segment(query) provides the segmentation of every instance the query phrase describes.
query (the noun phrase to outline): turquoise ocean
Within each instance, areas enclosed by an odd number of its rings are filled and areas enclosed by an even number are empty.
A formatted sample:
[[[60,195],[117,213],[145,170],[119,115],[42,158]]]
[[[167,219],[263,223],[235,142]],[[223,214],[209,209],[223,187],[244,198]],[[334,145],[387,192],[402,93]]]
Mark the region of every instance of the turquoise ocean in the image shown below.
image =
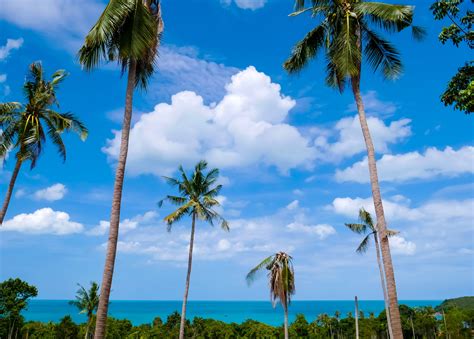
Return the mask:
[[[188,301],[187,317],[191,319],[195,317],[212,318],[229,323],[233,322],[241,323],[248,319],[252,319],[272,325],[282,325],[282,312],[279,305],[274,309],[269,301]],[[135,325],[150,323],[158,316],[165,321],[167,316],[173,312],[181,310],[181,301],[122,301],[116,300],[111,302],[109,309],[109,316],[121,319],[128,319]],[[85,322],[86,318],[84,314],[79,314],[77,309],[66,300],[31,300],[28,308],[23,314],[26,320],[31,320],[45,322],[58,322],[63,316],[70,315],[76,323]],[[303,314],[308,321],[312,321],[320,314],[325,313],[332,316],[338,310],[343,318],[350,312],[354,313],[354,302],[346,300],[322,301],[293,301],[289,309],[290,321],[294,320],[297,314]],[[359,307],[367,316],[372,312],[377,316],[384,308],[384,300],[359,300]],[[401,300],[400,303],[411,307],[426,306],[435,306],[440,304],[441,300]]]

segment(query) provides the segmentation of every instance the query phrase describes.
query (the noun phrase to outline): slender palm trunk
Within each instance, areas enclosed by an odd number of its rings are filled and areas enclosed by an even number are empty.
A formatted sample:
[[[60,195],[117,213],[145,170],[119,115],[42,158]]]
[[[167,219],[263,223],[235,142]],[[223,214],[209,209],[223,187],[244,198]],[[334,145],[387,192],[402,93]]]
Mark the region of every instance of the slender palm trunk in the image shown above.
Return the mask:
[[[359,325],[358,320],[359,316],[358,303],[358,299],[356,295],[355,298],[355,321],[356,335],[356,339],[359,339]]]
[[[413,322],[413,318],[411,316],[410,319],[412,331],[413,339],[416,339],[416,336]]]
[[[389,337],[391,339],[393,338],[393,336],[390,317],[389,306],[387,294],[386,285],[384,276],[384,272],[381,260],[380,253],[380,247],[378,238],[378,234],[376,231],[374,234],[374,239],[377,258],[377,262],[380,274],[381,283],[383,291],[384,300],[387,320],[388,329]]]
[[[387,293],[389,301],[389,308],[393,335],[395,339],[399,339],[403,338],[398,302],[394,272],[388,238],[386,232],[386,224],[380,189],[376,164],[374,147],[365,115],[364,107],[360,91],[360,75],[358,76],[353,76],[351,80],[353,93],[356,103],[362,131],[367,149],[368,159],[368,163],[370,178],[372,193],[377,221],[377,230],[380,234],[382,258],[387,286]]]
[[[10,181],[5,197],[5,199],[2,208],[0,212],[0,225],[3,224],[4,219],[9,205],[14,186],[19,172],[22,164],[21,160],[17,160]]]
[[[287,339],[289,338],[288,327],[288,307],[286,306],[284,306],[284,333],[285,339]]]
[[[134,93],[136,73],[136,61],[130,61],[126,93],[126,99],[124,116],[122,128],[120,152],[116,170],[110,222],[109,233],[105,264],[104,268],[96,320],[96,325],[94,339],[101,339],[105,338],[106,323],[108,310],[109,299],[111,288],[114,269],[118,238],[121,205],[123,185],[128,148],[132,114],[133,93]]]
[[[186,309],[189,290],[191,273],[192,269],[192,260],[194,240],[195,228],[196,215],[197,214],[193,213],[192,220],[192,224],[190,241],[188,261],[188,266],[186,279],[185,290],[183,300],[181,316],[179,339],[184,339],[184,334],[186,318]]]

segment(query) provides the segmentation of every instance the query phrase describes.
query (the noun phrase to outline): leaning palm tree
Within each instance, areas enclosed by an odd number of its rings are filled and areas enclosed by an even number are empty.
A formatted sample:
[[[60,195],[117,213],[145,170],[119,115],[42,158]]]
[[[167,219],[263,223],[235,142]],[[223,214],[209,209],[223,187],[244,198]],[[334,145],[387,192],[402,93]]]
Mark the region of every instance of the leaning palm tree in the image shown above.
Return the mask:
[[[64,70],[59,70],[53,73],[51,79],[45,79],[42,65],[39,61],[30,65],[26,80],[23,86],[26,103],[22,104],[16,102],[0,103],[0,127],[3,131],[0,135],[0,158],[5,158],[8,152],[15,150],[15,166],[6,193],[3,205],[0,211],[0,225],[4,221],[16,180],[22,165],[25,161],[30,161],[30,169],[34,168],[38,159],[42,153],[44,144],[47,138],[55,145],[61,158],[65,161],[66,157],[66,148],[61,136],[63,132],[73,131],[79,134],[82,140],[86,139],[88,133],[86,128],[72,113],[60,113],[55,110],[59,105],[56,94],[59,84],[66,78],[67,74]]]
[[[268,274],[270,290],[270,297],[274,308],[279,300],[284,310],[284,331],[285,339],[288,339],[288,307],[291,302],[291,297],[295,292],[295,282],[293,265],[291,256],[284,252],[279,252],[266,258],[256,266],[247,274],[246,279],[249,284],[253,282],[257,274],[263,270],[267,270]]]
[[[128,148],[132,114],[133,96],[136,86],[146,90],[147,84],[155,69],[155,61],[163,26],[160,4],[160,0],[110,0],[104,11],[86,37],[85,42],[79,52],[79,60],[85,69],[89,71],[95,68],[103,61],[116,61],[122,66],[122,73],[128,72],[124,117],[122,126],[120,150],[116,170],[110,221],[109,237],[104,268],[99,305],[97,315],[95,338],[104,338],[105,334],[108,305],[112,282],[117,247],[123,184]]]
[[[189,178],[181,166],[179,167],[180,177],[177,179],[168,177],[164,177],[169,184],[178,189],[179,196],[168,195],[157,204],[161,207],[165,201],[169,202],[174,205],[179,206],[176,210],[164,218],[169,231],[171,231],[172,226],[186,216],[190,216],[192,221],[188,258],[188,263],[184,295],[182,308],[179,339],[183,339],[184,335],[186,316],[186,309],[191,275],[194,240],[196,223],[197,219],[208,222],[213,225],[216,220],[220,223],[222,229],[228,231],[229,227],[228,222],[217,212],[213,209],[221,205],[217,199],[223,185],[216,185],[219,174],[219,169],[215,168],[205,173],[207,166],[207,162],[201,161],[195,166],[194,171]]]
[[[391,43],[380,36],[376,29],[380,29],[389,33],[398,32],[410,26],[412,27],[413,36],[418,39],[422,37],[424,32],[421,28],[412,25],[414,7],[410,6],[389,4],[359,0],[311,0],[312,6],[304,9],[305,0],[296,0],[296,12],[292,15],[297,15],[307,11],[312,13],[312,17],[320,20],[315,28],[308,33],[294,48],[290,57],[284,62],[284,68],[290,73],[296,73],[301,70],[323,49],[325,53],[327,77],[326,81],[329,86],[337,88],[342,92],[349,82],[355,99],[361,126],[368,154],[368,163],[372,192],[380,235],[382,254],[385,271],[392,324],[395,338],[402,338],[402,334],[394,272],[387,235],[385,219],[377,172],[374,147],[367,122],[360,88],[360,84],[363,55],[368,64],[375,70],[380,70],[385,78],[393,79],[399,76],[402,70],[402,64],[399,53]]]
[[[79,288],[76,293],[76,300],[70,301],[70,304],[76,306],[82,314],[86,314],[88,320],[87,321],[85,337],[86,339],[90,337],[89,334],[90,326],[92,322],[94,314],[97,310],[99,302],[99,285],[95,282],[91,282],[90,290],[86,290],[82,285],[78,284]]]
[[[373,222],[372,216],[363,207],[359,211],[359,219],[360,223],[346,223],[345,225],[352,231],[359,234],[366,234],[366,235],[356,250],[357,253],[361,254],[366,252],[368,248],[370,242],[370,238],[373,236],[378,265],[383,293],[387,318],[389,333],[390,338],[393,338],[393,332],[391,324],[389,306],[382,262],[381,260],[380,253],[379,236],[376,228]],[[399,233],[396,231],[386,229],[386,234],[390,237]]]

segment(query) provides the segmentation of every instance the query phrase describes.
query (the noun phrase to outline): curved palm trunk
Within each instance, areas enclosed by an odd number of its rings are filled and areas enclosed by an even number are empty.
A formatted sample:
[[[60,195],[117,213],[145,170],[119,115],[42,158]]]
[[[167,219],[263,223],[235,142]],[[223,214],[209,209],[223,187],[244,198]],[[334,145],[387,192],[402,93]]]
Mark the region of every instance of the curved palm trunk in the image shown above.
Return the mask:
[[[192,261],[193,249],[195,229],[196,214],[193,212],[192,221],[192,227],[191,232],[189,252],[188,261],[188,266],[186,279],[185,290],[183,300],[181,316],[180,328],[179,339],[184,339],[184,334],[186,318],[186,310],[190,281],[192,266]]]
[[[129,138],[131,124],[133,95],[135,86],[136,70],[136,61],[130,61],[128,79],[126,93],[126,100],[121,139],[120,152],[116,170],[110,222],[109,233],[105,264],[102,281],[97,314],[94,338],[99,339],[103,339],[105,335],[108,307],[113,275],[117,247],[119,227],[122,193],[126,162],[128,150]]]
[[[376,231],[374,234],[374,239],[377,258],[377,262],[380,274],[381,283],[383,291],[384,300],[387,319],[388,330],[390,339],[394,337],[393,336],[390,317],[389,306],[386,288],[386,285],[384,277],[384,273],[380,255],[380,247],[378,239],[378,234]]]
[[[4,219],[9,205],[14,186],[19,172],[22,164],[21,160],[17,160],[15,166],[5,197],[5,199],[2,208],[0,212],[0,225],[3,224]]]
[[[288,307],[286,306],[284,306],[284,333],[285,339],[287,339],[289,338],[288,327]]]
[[[395,339],[403,338],[398,303],[394,271],[392,261],[388,239],[386,232],[386,223],[378,179],[374,148],[366,118],[362,98],[360,92],[360,76],[353,76],[351,80],[353,93],[356,103],[362,131],[367,149],[369,170],[371,186],[378,228],[377,230],[380,234],[382,259],[384,268],[387,287],[387,293],[389,301],[389,308],[393,335]]]

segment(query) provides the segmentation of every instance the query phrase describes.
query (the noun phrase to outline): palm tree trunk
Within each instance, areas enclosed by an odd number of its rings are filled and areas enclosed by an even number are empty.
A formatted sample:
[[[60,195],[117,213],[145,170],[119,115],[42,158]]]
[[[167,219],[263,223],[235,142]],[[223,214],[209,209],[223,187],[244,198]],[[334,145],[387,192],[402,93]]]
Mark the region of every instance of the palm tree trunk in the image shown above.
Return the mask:
[[[0,225],[3,224],[4,219],[9,205],[14,186],[19,172],[21,167],[22,163],[21,161],[17,159],[10,181],[5,197],[5,199],[2,208],[0,212]]]
[[[99,339],[105,338],[106,323],[107,319],[108,307],[113,275],[117,247],[119,228],[122,193],[126,162],[128,150],[129,138],[131,124],[133,96],[135,86],[136,72],[136,61],[132,60],[129,65],[129,69],[126,93],[126,99],[124,116],[122,128],[121,139],[120,152],[116,170],[110,222],[109,233],[105,264],[103,274],[99,304],[97,312],[96,324],[94,338]]]
[[[192,267],[192,260],[194,240],[196,215],[193,211],[192,221],[192,225],[190,241],[188,261],[188,266],[186,279],[185,290],[183,300],[181,316],[180,328],[179,339],[184,339],[184,334],[186,318],[186,308],[189,290],[191,273]]]
[[[380,247],[378,239],[378,234],[376,231],[374,234],[374,239],[377,258],[377,262],[380,274],[381,283],[383,291],[384,300],[388,327],[389,337],[391,339],[393,338],[393,336],[390,317],[389,306],[386,288],[386,285],[384,277],[384,272],[381,260],[380,253]]]
[[[359,317],[358,302],[357,296],[355,296],[355,321],[356,335],[356,339],[359,339],[359,326],[358,319]]]
[[[287,339],[289,338],[288,327],[288,307],[286,306],[284,306],[284,333],[285,339]]]
[[[379,183],[375,157],[375,152],[365,114],[364,107],[360,91],[360,75],[358,76],[353,76],[351,80],[353,93],[356,103],[362,131],[367,149],[368,159],[368,163],[370,178],[372,193],[377,221],[377,230],[380,234],[382,258],[383,262],[387,287],[387,293],[389,301],[389,308],[392,328],[394,339],[403,339],[403,334],[401,324],[396,287],[395,278],[388,238],[386,232],[386,224]]]

